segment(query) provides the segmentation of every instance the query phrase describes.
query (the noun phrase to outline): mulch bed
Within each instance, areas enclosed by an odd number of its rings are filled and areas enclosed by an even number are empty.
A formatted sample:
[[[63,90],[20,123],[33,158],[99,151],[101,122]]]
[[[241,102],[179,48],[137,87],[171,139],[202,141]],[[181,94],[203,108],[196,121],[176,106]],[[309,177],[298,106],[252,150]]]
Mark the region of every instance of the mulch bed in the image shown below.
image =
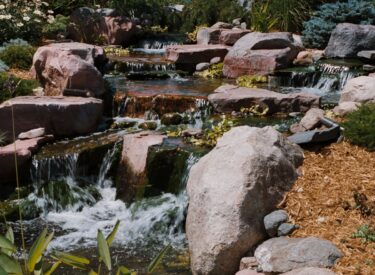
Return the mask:
[[[366,224],[375,228],[375,152],[370,152],[344,142],[339,144],[333,144],[317,152],[305,151],[305,160],[302,170],[302,176],[298,179],[291,192],[288,193],[281,206],[287,210],[292,221],[301,227],[291,236],[300,237],[314,236],[333,241],[345,255],[333,269],[339,274],[375,274],[375,242],[365,242],[361,239],[352,237],[359,227]]]

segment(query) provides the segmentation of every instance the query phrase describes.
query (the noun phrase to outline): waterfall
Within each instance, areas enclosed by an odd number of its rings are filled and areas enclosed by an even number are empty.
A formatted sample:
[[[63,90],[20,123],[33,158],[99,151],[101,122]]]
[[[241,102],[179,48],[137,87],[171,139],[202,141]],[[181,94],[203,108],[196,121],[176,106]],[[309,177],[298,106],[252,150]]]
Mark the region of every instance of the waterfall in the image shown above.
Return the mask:
[[[179,42],[174,40],[155,40],[149,39],[151,40],[145,40],[141,41],[140,46],[140,48],[147,49],[154,49],[159,50],[164,49],[168,46],[178,45],[182,43]]]
[[[173,71],[176,69],[175,64],[171,63],[154,63],[134,62],[126,62],[124,67],[122,69],[123,72],[136,72],[153,71],[162,72]]]

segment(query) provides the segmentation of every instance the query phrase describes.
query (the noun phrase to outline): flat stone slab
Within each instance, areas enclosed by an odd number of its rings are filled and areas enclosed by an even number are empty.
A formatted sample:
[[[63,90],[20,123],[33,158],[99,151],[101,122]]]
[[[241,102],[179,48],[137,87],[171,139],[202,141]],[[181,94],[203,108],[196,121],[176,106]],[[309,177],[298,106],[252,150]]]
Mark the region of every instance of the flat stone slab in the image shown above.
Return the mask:
[[[357,56],[361,58],[367,59],[370,60],[375,60],[375,50],[371,51],[362,51],[358,52]]]
[[[88,134],[95,131],[102,117],[102,100],[91,98],[52,96],[26,96],[15,98],[7,101],[0,105],[0,131],[5,132],[7,141],[11,140],[12,134],[12,105],[14,111],[15,133],[16,136],[23,132],[38,128],[44,128],[47,135],[53,135],[58,138],[63,137],[71,137]]]
[[[248,108],[257,105],[261,107],[267,107],[269,115],[280,112],[284,113],[297,112],[305,112],[314,107],[319,107],[320,103],[320,97],[310,94],[304,93],[284,94],[262,89],[257,89],[234,86],[235,85],[225,85],[220,87],[212,94],[208,96],[208,99],[213,106],[216,112],[223,113],[230,113],[234,111],[239,112],[243,108]]]

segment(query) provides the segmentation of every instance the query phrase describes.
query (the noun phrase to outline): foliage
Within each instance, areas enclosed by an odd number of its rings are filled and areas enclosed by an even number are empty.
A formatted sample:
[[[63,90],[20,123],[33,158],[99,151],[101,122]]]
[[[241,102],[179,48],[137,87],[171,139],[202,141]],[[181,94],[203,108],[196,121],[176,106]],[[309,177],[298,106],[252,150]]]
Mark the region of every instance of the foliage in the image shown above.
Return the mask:
[[[109,55],[122,57],[124,56],[128,56],[130,53],[131,52],[127,49],[115,47],[105,47],[104,49],[106,54]]]
[[[355,111],[347,116],[347,120],[342,123],[342,125],[344,128],[344,136],[352,143],[356,145],[364,147],[371,151],[375,150],[375,104],[364,104]]]
[[[20,69],[27,70],[31,68],[34,52],[35,54],[35,48],[27,44],[17,43],[17,40],[13,40],[13,43],[4,43],[0,50],[0,60],[4,61],[10,68]]]
[[[348,0],[344,2],[328,3],[321,6],[314,14],[311,19],[303,24],[304,29],[302,33],[302,38],[305,46],[307,47],[324,49],[328,43],[331,33],[337,24],[347,22],[355,24],[375,24],[375,11],[374,2],[367,0]]]
[[[269,107],[267,106],[263,107],[259,105],[255,105],[253,106],[248,108],[244,108],[244,107],[240,109],[240,112],[245,115],[248,116],[248,115],[263,116],[267,115],[267,114],[269,111]]]
[[[244,75],[246,76],[241,76],[236,79],[236,84],[241,87],[253,88],[257,88],[256,84],[259,83],[267,83],[268,79],[267,80],[267,76],[259,76],[255,75],[249,76],[251,75]]]
[[[25,262],[25,266],[26,274],[40,274],[51,275],[62,264],[82,270],[87,271],[89,275],[97,275],[101,274],[101,265],[104,264],[109,272],[111,272],[113,268],[113,264],[110,252],[110,248],[119,229],[120,221],[117,221],[114,227],[108,236],[104,237],[103,231],[98,230],[97,239],[99,262],[98,266],[94,267],[89,259],[64,252],[54,251],[51,255],[51,257],[54,262],[48,269],[43,270],[45,259],[45,252],[55,233],[48,233],[47,229],[44,229],[32,246],[28,254],[28,257]],[[17,248],[14,243],[14,234],[12,228],[8,227],[5,235],[0,237],[0,274],[8,274],[21,275],[23,274],[21,265],[18,261],[17,252]],[[154,258],[148,267],[148,273],[154,272],[161,261],[170,248],[170,246],[167,246]],[[136,272],[130,270],[124,266],[117,266],[117,275],[136,275]]]
[[[201,72],[196,73],[196,75],[206,78],[218,79],[222,78],[223,74],[223,63],[219,63],[217,64],[212,64],[208,69]]]
[[[200,29],[209,27],[206,25],[208,24],[204,24],[196,26],[195,26],[194,30],[191,32],[186,33],[188,41],[188,42],[192,43],[196,43],[197,41],[197,35]]]
[[[363,225],[359,227],[356,233],[353,233],[352,237],[355,238],[361,238],[363,242],[375,242],[375,229],[370,227],[369,225]]]
[[[223,134],[227,132],[232,129],[235,125],[233,121],[229,119],[224,116],[220,122],[215,125],[213,124],[210,128],[206,129],[205,130],[202,137],[201,138],[197,138],[193,137],[188,141],[195,145],[201,146],[214,147],[217,143],[218,139],[223,136]]]
[[[88,7],[92,8],[107,7],[109,2],[111,1],[107,0],[46,0],[46,2],[48,2],[50,9],[54,11],[56,15],[57,14],[60,14],[65,16],[69,16],[75,9],[82,7]]]
[[[219,1],[215,0],[192,0],[186,3],[185,7],[182,14],[183,22],[182,30],[187,31],[193,30],[195,26],[197,26],[205,24],[210,26],[214,24],[219,21],[227,22],[231,22],[234,18],[247,18],[249,12],[241,6],[238,1],[228,0],[223,0]]]
[[[48,10],[48,3],[38,0],[19,0],[15,1],[5,0],[0,0],[0,43],[17,37],[21,37],[29,41],[35,41],[40,38],[43,25],[54,22],[53,10]]]
[[[39,85],[37,81],[35,80],[24,80],[17,78],[12,77],[10,76],[6,73],[0,73],[0,103],[9,99],[16,96],[21,96],[32,95],[33,93],[33,89],[37,88]],[[11,77],[11,81],[14,81],[17,85],[14,93],[10,92],[5,86],[7,85],[5,85],[10,79]]]
[[[270,1],[262,2],[258,1],[253,4],[251,12],[251,26],[253,30],[261,32],[267,32],[273,29],[276,25],[278,23],[278,19],[273,16],[270,9]]]
[[[0,61],[0,73],[2,73],[9,70],[9,68],[1,59]]]
[[[59,14],[57,16],[56,14],[55,20],[53,23],[49,24],[47,24],[44,26],[42,31],[44,36],[48,38],[55,39],[59,34],[66,33],[68,25],[69,25],[70,19],[69,17]]]

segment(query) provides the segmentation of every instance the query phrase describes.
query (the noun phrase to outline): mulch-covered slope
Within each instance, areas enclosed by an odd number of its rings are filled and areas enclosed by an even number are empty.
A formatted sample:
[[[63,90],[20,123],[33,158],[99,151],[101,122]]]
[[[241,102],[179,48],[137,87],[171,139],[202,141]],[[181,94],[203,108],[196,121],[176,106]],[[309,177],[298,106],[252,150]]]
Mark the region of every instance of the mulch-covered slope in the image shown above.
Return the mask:
[[[338,274],[375,274],[375,242],[364,243],[361,239],[353,238],[352,234],[356,232],[359,226],[367,224],[375,228],[375,152],[368,152],[361,148],[344,143],[334,144],[318,152],[305,151],[305,160],[302,170],[303,175],[298,180],[293,189],[286,197],[281,206],[286,208],[292,220],[301,227],[294,233],[293,237],[317,236],[331,241],[337,245],[345,255],[338,263],[334,269]]]

